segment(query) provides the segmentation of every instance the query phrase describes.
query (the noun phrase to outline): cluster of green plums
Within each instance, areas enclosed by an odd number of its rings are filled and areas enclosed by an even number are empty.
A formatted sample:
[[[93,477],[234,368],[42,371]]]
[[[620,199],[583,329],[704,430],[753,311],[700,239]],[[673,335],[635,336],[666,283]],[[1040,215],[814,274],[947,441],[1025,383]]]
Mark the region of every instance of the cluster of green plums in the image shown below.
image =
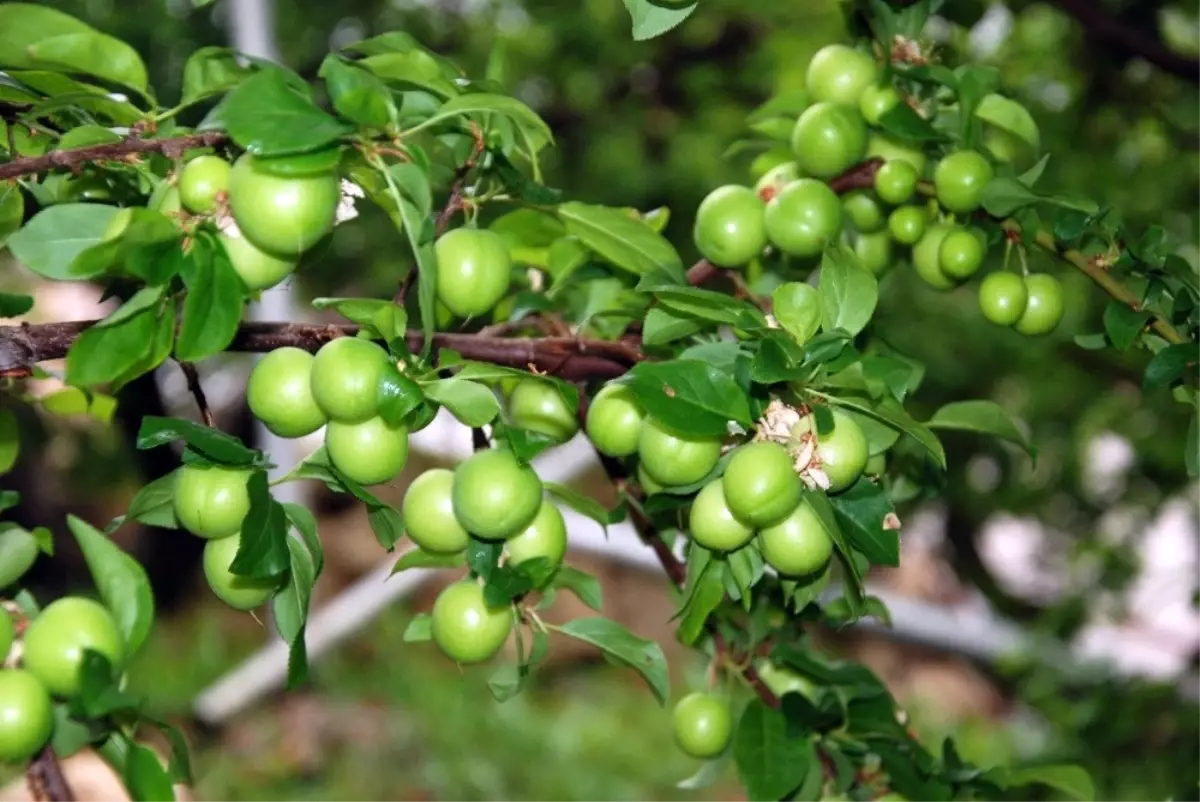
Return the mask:
[[[536,559],[544,562],[538,576],[548,578],[563,561],[567,547],[566,525],[560,509],[547,497],[542,483],[533,467],[521,463],[511,451],[495,447],[477,452],[451,470],[438,468],[425,471],[409,485],[401,505],[408,536],[419,549],[429,554],[448,555],[463,553],[472,538],[503,543],[503,560],[514,566]],[[488,661],[502,648],[513,627],[512,606],[490,606],[479,583],[466,578],[441,590],[432,609],[431,634],[438,647],[449,657],[462,665]]]
[[[866,438],[857,421],[839,410],[831,410],[833,425],[829,431],[819,434],[811,415],[793,429],[794,442],[787,445],[765,439],[735,446],[721,476],[709,481],[698,492],[689,511],[689,531],[693,542],[717,553],[730,553],[754,542],[764,558],[780,575],[801,578],[822,574],[833,553],[833,543],[812,507],[803,501],[804,487],[794,459],[805,435],[815,438],[815,460],[829,481],[827,492],[838,493],[853,485],[868,467],[869,451]],[[701,482],[717,465],[725,449],[723,437],[700,437],[678,432],[644,413],[627,384],[609,383],[598,392],[589,409],[586,420],[587,434],[599,452],[614,457],[638,456],[638,481],[648,495]]]
[[[0,669],[0,762],[17,763],[28,761],[47,744],[54,732],[54,698],[70,700],[81,691],[81,666],[87,651],[95,652],[107,659],[114,672],[120,673],[127,655],[124,642],[114,617],[104,605],[86,597],[66,596],[53,601],[28,622],[19,637],[13,616],[6,610],[0,609],[0,658],[8,667]],[[20,643],[20,660],[8,660],[18,639]]]
[[[839,43],[818,50],[806,69],[808,105],[799,115],[792,130],[790,158],[766,170],[752,187],[732,184],[719,187],[707,195],[697,209],[693,231],[695,245],[704,258],[718,267],[740,269],[759,257],[768,246],[789,257],[808,260],[820,255],[830,243],[840,240],[851,246],[865,267],[880,275],[889,269],[906,248],[915,272],[934,289],[950,290],[973,276],[982,268],[988,245],[980,229],[954,220],[968,217],[980,207],[984,188],[996,174],[992,162],[986,154],[968,148],[951,151],[932,164],[924,151],[888,136],[879,126],[881,116],[904,100],[893,84],[881,84],[873,55]],[[1051,274],[1037,274],[1025,277],[1000,273],[981,284],[979,302],[985,318],[1028,335],[1045,334],[1057,326],[1063,310],[1061,286]],[[827,182],[870,157],[883,160],[870,189],[857,189],[840,198]],[[1000,146],[988,149],[993,159],[1012,156]],[[929,203],[920,192],[923,179],[937,202]]]

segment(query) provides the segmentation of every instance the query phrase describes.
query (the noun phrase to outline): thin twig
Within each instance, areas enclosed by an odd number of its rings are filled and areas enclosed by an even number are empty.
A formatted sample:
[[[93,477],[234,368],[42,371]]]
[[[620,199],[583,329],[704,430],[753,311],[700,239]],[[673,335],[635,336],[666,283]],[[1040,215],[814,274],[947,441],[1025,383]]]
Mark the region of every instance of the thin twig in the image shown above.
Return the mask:
[[[134,154],[161,153],[175,159],[188,149],[213,146],[226,141],[227,136],[224,132],[213,131],[170,138],[148,139],[130,136],[119,142],[66,150],[55,150],[42,156],[17,158],[0,164],[0,180],[15,178],[26,175],[34,175],[60,168],[74,170],[85,164],[107,161],[123,160]]]
[[[75,796],[62,771],[61,766],[52,748],[48,744],[32,760],[26,770],[26,781],[33,799],[39,802],[74,802]]]
[[[194,364],[184,361],[178,362],[185,377],[189,389],[196,401],[202,421],[210,428],[215,428],[214,419],[201,384],[197,368]]]

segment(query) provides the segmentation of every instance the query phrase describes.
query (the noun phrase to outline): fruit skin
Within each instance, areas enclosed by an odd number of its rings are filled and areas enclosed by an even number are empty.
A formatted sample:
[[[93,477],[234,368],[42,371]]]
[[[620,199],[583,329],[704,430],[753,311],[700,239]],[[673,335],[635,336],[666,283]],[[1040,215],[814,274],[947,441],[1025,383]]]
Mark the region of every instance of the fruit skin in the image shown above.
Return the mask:
[[[311,376],[314,357],[302,349],[286,346],[271,351],[256,363],[249,376],[246,393],[247,402],[252,413],[272,432],[280,437],[293,438],[302,437],[315,431],[327,422],[327,417],[316,402],[311,390]]]
[[[770,169],[759,178],[755,184],[754,191],[764,202],[768,202],[785,186],[801,177],[799,165],[794,161],[787,161]]]
[[[247,485],[251,470],[211,466],[183,465],[178,469],[174,483],[173,507],[178,521],[185,530],[206,539],[222,538],[238,532],[251,505]]]
[[[490,311],[505,295],[510,285],[512,265],[510,250],[501,235],[486,229],[457,228],[444,234],[435,242],[437,298],[456,316],[465,318],[482,315]]]
[[[310,248],[332,230],[340,197],[340,184],[336,172],[287,177],[267,173],[256,168],[254,158],[250,153],[244,153],[234,164],[230,175],[228,193],[230,210],[241,233],[259,248],[282,257],[297,257]]]
[[[543,486],[532,466],[520,464],[510,451],[498,449],[479,451],[457,466],[452,487],[452,501],[456,517],[466,530],[480,538],[498,540],[510,538],[522,531],[534,520],[543,501]]]
[[[893,86],[878,86],[874,85],[866,87],[860,95],[858,101],[860,112],[869,125],[878,125],[881,117],[900,102],[900,95]]]
[[[469,535],[454,514],[452,495],[454,472],[444,468],[436,468],[425,471],[410,484],[405,494],[402,505],[402,513],[410,539],[424,551],[437,554],[450,554],[460,552],[468,545]]]
[[[1029,296],[1029,291],[1022,276],[1006,271],[1001,271],[988,274],[979,285],[979,302],[982,315],[991,322],[1003,326],[1013,326],[1021,319],[1025,311]]]
[[[860,234],[856,239],[854,245],[854,251],[866,268],[879,277],[891,266],[893,253],[892,238],[888,232],[882,231],[868,234]]]
[[[912,251],[912,262],[917,274],[935,289],[948,290],[955,286],[954,280],[945,274],[941,268],[940,251],[941,245],[947,235],[955,228],[950,224],[938,223],[928,227]]]
[[[876,64],[871,55],[842,44],[830,44],[817,51],[812,57],[806,69],[806,88],[814,102],[830,102],[856,105],[865,91],[873,85],[876,79]]]
[[[485,603],[482,586],[468,579],[449,585],[440,592],[433,605],[431,631],[433,640],[448,657],[460,664],[474,664],[488,661],[502,648],[512,630],[512,619],[510,607],[491,608]]]
[[[674,735],[677,744],[684,753],[696,759],[709,759],[723,753],[732,738],[733,724],[732,715],[726,702],[713,694],[695,692],[684,697],[675,706],[673,712]]]
[[[362,422],[376,415],[378,410],[378,387],[389,357],[385,350],[373,342],[352,337],[339,337],[323,345],[316,354],[311,370],[311,390],[317,404],[330,420],[346,423]]]
[[[567,533],[564,519],[558,507],[548,500],[544,500],[532,522],[517,535],[507,540],[504,547],[512,564],[519,564],[528,560],[543,557],[547,558],[551,566],[557,567],[564,559],[567,547]]]
[[[52,695],[72,697],[79,691],[79,669],[86,650],[94,651],[106,657],[116,673],[120,671],[125,657],[125,647],[115,620],[107,608],[95,601],[84,597],[67,596],[58,599],[46,606],[28,626],[23,637],[23,667],[41,681]]]
[[[390,426],[380,417],[376,416],[360,423],[328,422],[325,432],[325,445],[331,464],[352,480],[362,485],[374,485],[390,481],[398,475],[406,463],[409,449],[407,426],[402,425]]]
[[[1024,280],[1028,293],[1027,303],[1021,316],[1014,326],[1019,333],[1029,336],[1037,336],[1046,334],[1054,330],[1061,321],[1064,311],[1064,299],[1062,286],[1058,279],[1049,274],[1040,273],[1026,276]]]
[[[639,462],[636,473],[637,481],[647,496],[663,492],[665,487],[656,481],[646,473],[644,465]]]
[[[773,146],[754,157],[749,166],[749,172],[752,179],[757,181],[777,166],[792,160],[792,153],[790,147],[782,144],[778,144]]]
[[[918,242],[925,233],[928,221],[925,211],[921,208],[916,206],[900,206],[889,215],[888,222],[888,230],[892,237],[898,242],[905,245],[913,245]]]
[[[760,441],[744,445],[735,450],[726,466],[722,479],[725,501],[733,515],[748,526],[755,528],[773,525],[786,518],[801,500],[803,485],[794,467],[792,458],[787,449],[779,443]]]
[[[716,266],[730,268],[742,266],[760,253],[767,244],[764,220],[765,203],[752,188],[735,185],[724,185],[710,192],[698,206],[693,229],[694,242],[701,255]]]
[[[226,160],[218,156],[207,154],[196,157],[186,164],[180,173],[178,187],[180,200],[183,206],[194,214],[205,214],[214,210],[218,193],[228,191],[232,167]]]
[[[801,502],[787,518],[776,525],[762,529],[759,535],[759,546],[765,560],[781,575],[791,577],[805,577],[816,573],[827,564],[833,553],[833,542],[810,504]]]
[[[771,242],[787,255],[805,257],[818,255],[842,230],[842,206],[837,196],[824,182],[806,178],[790,183],[767,204],[765,215],[766,231]]]
[[[605,385],[595,396],[588,409],[585,422],[587,435],[597,450],[602,454],[613,457],[625,457],[636,453],[646,413],[637,402],[632,390],[626,385],[613,383]]]
[[[743,546],[751,540],[754,534],[753,528],[737,519],[730,510],[725,496],[722,480],[718,479],[710,482],[699,492],[693,502],[689,517],[689,531],[694,542],[712,551],[723,552],[733,551]]]
[[[15,669],[2,669],[0,673],[0,763],[18,764],[28,762],[49,741],[54,729],[53,701],[43,683],[27,670]]]
[[[721,439],[714,437],[696,437],[675,432],[649,416],[645,421],[640,434],[638,449],[639,458],[648,476],[664,486],[680,486],[692,484],[707,476],[719,461],[721,452]]]
[[[276,286],[295,271],[298,262],[294,258],[277,256],[258,247],[245,236],[234,236],[222,230],[217,236],[234,270],[249,290],[259,291]]]
[[[979,207],[983,189],[994,177],[994,171],[990,163],[984,156],[974,150],[964,150],[952,153],[943,158],[934,169],[933,179],[937,200],[946,210],[957,213],[968,213]]]
[[[829,493],[836,493],[847,488],[855,483],[864,470],[868,459],[868,448],[865,436],[860,426],[844,412],[834,409],[832,412],[834,428],[826,434],[817,433],[817,452],[821,462],[822,469],[830,481]]]
[[[895,160],[905,160],[920,174],[924,172],[927,162],[927,157],[923,150],[906,145],[878,132],[871,132],[868,137],[865,157],[879,157],[888,162]]]
[[[986,251],[986,244],[982,233],[974,229],[957,228],[947,233],[943,239],[939,248],[939,264],[942,272],[952,279],[962,281],[974,275],[982,264]]]
[[[570,440],[579,430],[578,418],[570,409],[560,393],[552,384],[535,379],[523,379],[517,383],[509,398],[509,408],[513,423],[519,427],[544,434],[560,443]]]
[[[210,588],[219,599],[235,610],[248,611],[258,607],[268,600],[279,584],[275,579],[257,579],[234,574],[230,569],[240,545],[241,537],[240,533],[228,537],[209,541],[205,546],[203,556],[203,571]]]
[[[876,193],[884,202],[895,205],[905,203],[912,198],[916,190],[919,178],[918,172],[909,161],[900,159],[886,162],[877,171],[874,184]]]
[[[834,177],[861,160],[866,152],[868,136],[866,123],[856,107],[831,103],[816,103],[805,110],[798,118],[792,133],[791,143],[799,168],[808,175],[825,179]]]
[[[868,233],[878,231],[884,227],[885,219],[882,210],[879,205],[869,193],[859,190],[847,194],[842,200],[844,218],[857,232]]]

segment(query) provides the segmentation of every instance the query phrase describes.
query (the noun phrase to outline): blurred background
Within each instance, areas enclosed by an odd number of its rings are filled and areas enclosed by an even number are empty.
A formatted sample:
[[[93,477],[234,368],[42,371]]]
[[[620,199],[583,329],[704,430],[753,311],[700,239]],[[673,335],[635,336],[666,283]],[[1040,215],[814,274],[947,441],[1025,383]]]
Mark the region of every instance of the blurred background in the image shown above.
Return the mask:
[[[908,619],[949,630],[939,639],[873,629],[827,634],[829,650],[867,661],[910,708],[913,727],[934,750],[953,733],[965,758],[985,766],[1015,758],[1078,762],[1090,769],[1103,799],[1195,799],[1200,791],[1200,739],[1194,681],[1199,655],[1197,485],[1187,480],[1180,452],[1188,417],[1166,392],[1141,393],[1142,354],[1084,350],[1073,337],[1098,332],[1106,298],[1082,276],[1047,263],[1069,289],[1068,315],[1056,333],[1036,341],[990,325],[979,316],[973,288],[938,295],[901,269],[882,281],[878,333],[929,368],[912,412],[920,419],[947,401],[991,397],[1028,422],[1041,456],[1036,464],[1001,443],[956,433],[943,434],[951,468],[939,496],[905,505],[902,568],[873,576],[877,586],[923,605]],[[460,672],[427,646],[400,638],[412,613],[427,608],[442,576],[417,585],[314,664],[311,684],[301,692],[228,702],[216,722],[196,720],[195,698],[270,640],[268,622],[226,610],[206,589],[198,564],[201,542],[180,532],[126,526],[118,536],[151,572],[161,612],[153,639],[132,670],[131,684],[187,731],[196,749],[197,799],[738,799],[732,766],[715,785],[694,791],[675,787],[698,767],[671,747],[669,714],[653,705],[637,678],[582,651],[561,647],[529,692],[503,704],[493,702],[481,672]],[[809,55],[846,34],[836,0],[778,3],[708,0],[679,29],[647,43],[630,41],[628,16],[620,0],[342,0],[314,3],[258,2],[53,0],[46,2],[130,43],[145,56],[161,101],[174,102],[187,56],[200,46],[277,47],[274,56],[310,79],[328,50],[388,30],[404,30],[475,75],[497,79],[542,114],[556,132],[557,146],[546,153],[546,181],[576,199],[673,211],[668,233],[689,262],[691,210],[720,183],[752,181],[754,150],[727,151],[744,136],[744,114],[778,90],[801,87]],[[927,28],[953,61],[968,57],[1002,70],[1006,92],[1028,106],[1041,126],[1048,192],[1085,195],[1116,208],[1135,231],[1158,224],[1193,267],[1197,264],[1200,105],[1193,62],[1200,50],[1200,18],[1195,4],[1141,0],[1046,3],[955,0]],[[143,414],[195,415],[181,377],[170,364],[127,388],[112,422],[22,407],[23,456],[0,485],[23,492],[15,521],[54,530],[61,554],[40,564],[35,579],[46,596],[86,584],[86,572],[62,523],[68,511],[104,526],[146,480],[174,469],[178,457],[167,449],[135,452],[131,436]],[[270,317],[318,317],[306,304],[317,296],[390,295],[409,258],[382,216],[365,211],[355,224],[338,227],[329,253],[263,299]],[[668,649],[677,697],[701,681],[703,668],[671,639],[672,598],[659,575],[590,550],[569,558],[604,581],[607,614]],[[316,606],[386,564],[360,509],[308,487],[329,557]],[[0,260],[0,281],[36,294],[31,322],[102,316],[97,287],[39,284],[19,266]],[[235,356],[203,367],[220,426],[255,438],[241,394],[250,358]],[[469,434],[435,423],[418,444],[403,477],[379,495],[398,504],[411,477],[469,448]],[[603,498],[602,477],[577,439],[542,470]],[[1127,44],[1147,40],[1193,69],[1190,81],[1139,58]],[[271,452],[287,467],[320,443],[318,439]],[[562,600],[550,618],[581,614]],[[1013,648],[1012,630],[1033,648]]]

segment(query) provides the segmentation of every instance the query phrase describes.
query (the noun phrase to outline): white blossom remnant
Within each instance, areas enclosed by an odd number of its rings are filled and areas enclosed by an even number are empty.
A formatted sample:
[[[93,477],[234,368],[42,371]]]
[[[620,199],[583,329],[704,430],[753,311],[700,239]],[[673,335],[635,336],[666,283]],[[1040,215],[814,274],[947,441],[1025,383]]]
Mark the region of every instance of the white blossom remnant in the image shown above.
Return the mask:
[[[365,193],[362,188],[346,179],[341,180],[341,198],[336,212],[335,225],[341,224],[358,216],[356,205],[356,199],[365,198]]]
[[[771,400],[764,412],[757,425],[755,440],[776,442],[786,445],[790,443],[793,428],[801,419],[800,412],[776,398]]]
[[[543,291],[545,282],[545,274],[539,269],[531,267],[525,272],[530,285],[530,289],[535,293],[539,293]]]
[[[214,223],[221,233],[233,239],[237,239],[242,237],[240,230],[231,214],[226,210],[217,214],[214,219]]]
[[[776,318],[772,313],[766,313],[766,319],[768,327],[769,328],[777,329],[781,327]]]

